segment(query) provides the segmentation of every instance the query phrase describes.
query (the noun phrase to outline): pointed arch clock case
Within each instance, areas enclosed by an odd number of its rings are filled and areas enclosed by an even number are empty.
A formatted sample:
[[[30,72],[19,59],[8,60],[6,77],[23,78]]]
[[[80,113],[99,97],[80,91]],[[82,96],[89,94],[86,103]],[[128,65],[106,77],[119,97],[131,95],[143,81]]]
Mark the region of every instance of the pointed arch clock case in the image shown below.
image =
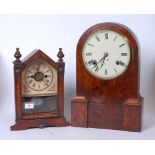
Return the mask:
[[[76,61],[76,97],[72,100],[72,104],[71,109],[72,118],[71,122],[72,126],[84,127],[101,128],[115,129],[133,131],[141,131],[141,115],[143,99],[140,95],[139,88],[140,77],[139,70],[139,66],[140,62],[138,42],[135,36],[131,30],[125,26],[120,24],[114,23],[102,23],[93,26],[88,29],[81,37],[79,41],[77,46]]]
[[[17,47],[14,57],[15,56],[16,60],[12,63],[14,63],[14,68],[15,98],[16,120],[16,124],[10,128],[13,130],[21,130],[31,128],[38,127],[42,128],[48,126],[56,126],[56,127],[69,125],[69,123],[65,121],[64,116],[64,74],[65,64],[62,59],[64,55],[60,47],[57,57],[59,58],[58,62],[55,62],[44,53],[40,50],[35,50],[29,54],[26,58],[21,61],[20,59],[21,55]]]

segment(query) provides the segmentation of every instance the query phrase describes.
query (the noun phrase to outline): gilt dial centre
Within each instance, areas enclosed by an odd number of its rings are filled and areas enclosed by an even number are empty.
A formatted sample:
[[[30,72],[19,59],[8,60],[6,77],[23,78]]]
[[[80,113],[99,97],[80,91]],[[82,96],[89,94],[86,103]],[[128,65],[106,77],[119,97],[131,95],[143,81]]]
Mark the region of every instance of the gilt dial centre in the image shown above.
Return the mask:
[[[36,72],[34,76],[34,79],[39,82],[42,81],[43,81],[44,77],[44,74],[41,72]]]

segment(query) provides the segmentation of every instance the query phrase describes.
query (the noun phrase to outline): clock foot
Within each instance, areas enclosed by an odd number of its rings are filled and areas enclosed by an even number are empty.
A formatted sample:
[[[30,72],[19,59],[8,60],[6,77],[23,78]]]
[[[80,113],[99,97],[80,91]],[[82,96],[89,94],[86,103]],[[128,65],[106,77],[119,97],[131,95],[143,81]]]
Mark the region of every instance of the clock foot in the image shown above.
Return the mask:
[[[11,131],[21,130],[25,130],[31,128],[37,128],[52,127],[63,127],[68,126],[71,124],[68,122],[64,120],[66,119],[62,118],[49,118],[47,119],[42,119],[26,120],[17,120],[15,125],[11,126]]]
[[[143,105],[143,99],[144,98],[140,97],[137,99],[129,99],[125,101],[123,111],[123,130],[130,131],[140,132],[141,130],[141,116]]]
[[[71,126],[78,127],[88,127],[87,116],[87,108],[88,102],[85,97],[79,96],[77,97],[76,97],[72,100],[71,107]]]

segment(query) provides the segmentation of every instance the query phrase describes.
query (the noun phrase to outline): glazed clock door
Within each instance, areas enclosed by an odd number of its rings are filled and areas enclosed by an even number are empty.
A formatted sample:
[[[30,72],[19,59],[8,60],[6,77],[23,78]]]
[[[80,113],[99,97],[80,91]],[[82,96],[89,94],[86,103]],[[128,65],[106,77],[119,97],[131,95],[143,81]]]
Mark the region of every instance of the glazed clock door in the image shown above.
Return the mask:
[[[40,49],[36,49],[27,55],[24,59],[20,60],[22,56],[18,48],[17,47],[14,56],[16,58],[13,62],[14,66],[14,80],[15,100],[16,122],[11,128],[12,131],[19,130],[23,130],[31,128],[57,127],[68,126],[69,124],[64,117],[64,77],[65,63],[63,60],[64,55],[61,47],[57,53],[58,61],[56,62],[53,60],[42,51]]]
[[[25,118],[30,118],[26,115],[35,114],[40,115],[40,118],[42,113],[49,113],[49,115],[51,115],[55,114],[56,117],[57,109],[57,72],[55,68],[54,68],[46,62],[44,60],[38,59],[27,66],[22,75],[23,83],[23,91],[22,89],[23,97],[23,105],[22,110],[23,108],[23,113],[25,114]]]

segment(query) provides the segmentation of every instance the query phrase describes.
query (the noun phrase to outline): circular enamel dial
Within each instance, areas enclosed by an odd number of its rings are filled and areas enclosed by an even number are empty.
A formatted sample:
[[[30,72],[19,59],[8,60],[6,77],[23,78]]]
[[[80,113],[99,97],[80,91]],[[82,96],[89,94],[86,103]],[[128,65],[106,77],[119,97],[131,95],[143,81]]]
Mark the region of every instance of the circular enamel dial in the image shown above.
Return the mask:
[[[111,30],[99,30],[88,37],[84,44],[82,54],[83,61],[85,66],[90,73],[95,76],[102,79],[111,79],[115,78],[119,76],[125,72],[129,64],[131,55],[130,49],[127,38],[126,38],[122,35],[121,34]]]
[[[36,91],[41,91],[46,89],[52,84],[53,78],[53,73],[51,69],[48,65],[45,64],[40,61],[39,61],[35,63],[34,63],[28,67],[28,68],[25,75],[26,83],[28,87]]]

